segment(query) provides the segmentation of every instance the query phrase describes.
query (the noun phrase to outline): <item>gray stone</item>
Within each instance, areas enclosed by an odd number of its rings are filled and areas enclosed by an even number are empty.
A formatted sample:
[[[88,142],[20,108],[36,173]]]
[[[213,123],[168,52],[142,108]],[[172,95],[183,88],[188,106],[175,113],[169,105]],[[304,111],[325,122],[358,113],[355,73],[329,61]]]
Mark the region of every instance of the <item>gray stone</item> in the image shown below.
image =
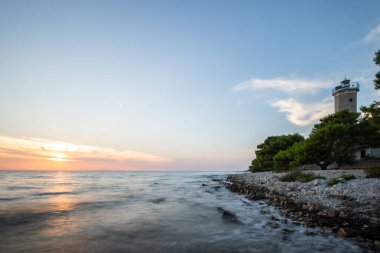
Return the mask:
[[[340,168],[339,167],[337,163],[335,162],[327,166],[327,170],[332,170]]]
[[[326,178],[326,180],[318,179],[308,183],[292,182],[282,182],[278,179],[286,173],[282,173],[262,172],[258,173],[246,173],[229,176],[231,184],[226,184],[231,190],[236,191],[249,192],[251,198],[262,199],[267,199],[268,204],[273,203],[288,209],[285,213],[290,217],[297,219],[303,219],[305,223],[321,225],[329,227],[336,227],[333,230],[343,236],[359,235],[364,237],[369,236],[376,240],[380,241],[380,235],[377,233],[372,233],[372,229],[379,229],[380,219],[379,215],[380,211],[380,179],[367,179],[363,170],[359,169],[352,169],[348,170],[321,170],[307,171]],[[327,186],[327,181],[334,178],[342,177],[342,175],[354,175],[356,179],[351,180],[331,186]],[[350,223],[350,227],[354,229],[355,234],[344,226],[346,222]],[[351,222],[355,219],[355,223]]]
[[[344,237],[344,238],[348,237],[352,234],[352,230],[351,229],[346,227],[347,228],[339,228],[337,232],[339,236]]]

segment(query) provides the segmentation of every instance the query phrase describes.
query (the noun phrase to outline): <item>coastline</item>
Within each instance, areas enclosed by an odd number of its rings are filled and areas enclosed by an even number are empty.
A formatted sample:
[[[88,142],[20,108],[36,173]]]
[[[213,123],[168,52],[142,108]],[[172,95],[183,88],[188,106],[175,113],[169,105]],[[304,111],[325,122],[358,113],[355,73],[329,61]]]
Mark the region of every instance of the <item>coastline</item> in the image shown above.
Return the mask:
[[[234,192],[246,195],[248,198],[257,200],[264,199],[268,202],[279,207],[282,213],[287,217],[298,220],[307,226],[315,227],[316,226],[325,228],[335,232],[342,237],[355,237],[361,239],[372,241],[373,245],[377,250],[380,249],[380,179],[369,179],[365,178],[363,170],[358,169],[354,170],[321,170],[307,171],[326,178],[327,179],[316,179],[308,183],[294,182],[282,182],[278,180],[284,173],[265,172],[236,174],[228,176],[225,184],[227,188]],[[355,175],[356,179],[351,180],[331,186],[328,185],[327,181],[333,178],[337,178],[343,175]]]

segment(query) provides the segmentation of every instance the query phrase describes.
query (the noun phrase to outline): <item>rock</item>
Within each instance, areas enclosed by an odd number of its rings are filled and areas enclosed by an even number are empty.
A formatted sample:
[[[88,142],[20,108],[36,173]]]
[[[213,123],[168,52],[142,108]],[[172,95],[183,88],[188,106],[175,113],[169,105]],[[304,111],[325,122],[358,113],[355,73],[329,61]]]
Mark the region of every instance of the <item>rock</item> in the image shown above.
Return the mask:
[[[202,186],[207,186],[207,184],[203,183],[202,182]]]
[[[241,199],[241,201],[246,205],[250,205],[248,206],[252,205],[251,202],[248,201],[244,199]]]
[[[323,210],[317,213],[318,216],[322,216],[326,217],[333,218],[336,216],[336,212],[333,210]]]
[[[303,233],[308,236],[313,236],[317,235],[317,233],[312,231],[307,230]]]
[[[334,170],[339,168],[338,164],[335,162],[327,166],[327,170]]]
[[[328,228],[332,231],[337,232],[343,237],[359,236],[363,238],[380,241],[380,222],[379,218],[380,208],[380,179],[366,179],[364,171],[360,169],[354,170],[318,170],[312,171],[313,174],[325,177],[327,180],[319,179],[314,180],[308,183],[294,182],[280,182],[279,179],[284,173],[263,172],[255,173],[247,173],[228,176],[226,187],[232,191],[239,192],[254,200],[265,199],[268,205],[273,204],[282,207],[282,213],[291,219],[298,219],[294,223],[299,225],[301,220],[309,226],[311,225],[322,226]],[[334,178],[336,179],[342,177],[342,175],[354,175],[356,179],[337,184],[333,186],[328,186],[326,181]],[[269,215],[268,209],[260,210],[260,214]],[[269,216],[270,220],[274,221],[273,217]],[[256,204],[261,205],[262,201]]]
[[[268,219],[271,220],[279,221],[277,220],[280,220],[272,215],[269,215]]]
[[[314,186],[325,185],[326,184],[326,180],[322,179],[314,179],[312,182]],[[314,192],[317,193],[317,191]]]
[[[339,218],[347,218],[348,217],[348,213],[343,211],[342,210],[339,214]]]
[[[307,203],[303,205],[302,208],[302,209],[310,212],[314,210],[314,205],[310,203]]]
[[[153,203],[158,204],[163,202],[167,199],[163,198],[157,198],[159,199],[154,199],[150,201]]]
[[[240,222],[237,216],[232,212],[220,207],[217,207],[217,210],[222,213],[222,214],[221,218],[227,221],[235,223],[240,223]]]
[[[291,230],[286,228],[284,228],[281,230],[285,233],[292,233],[296,230]]]
[[[328,219],[320,218],[318,220],[318,224],[324,226],[329,226],[331,223],[332,222]]]
[[[380,249],[380,241],[376,240],[373,242],[373,244],[375,248],[376,249]]]
[[[280,227],[277,223],[269,222],[266,224],[269,225],[271,228],[276,229]]]
[[[349,228],[339,228],[337,232],[339,236],[344,237],[344,238],[349,237],[352,233],[351,229]]]

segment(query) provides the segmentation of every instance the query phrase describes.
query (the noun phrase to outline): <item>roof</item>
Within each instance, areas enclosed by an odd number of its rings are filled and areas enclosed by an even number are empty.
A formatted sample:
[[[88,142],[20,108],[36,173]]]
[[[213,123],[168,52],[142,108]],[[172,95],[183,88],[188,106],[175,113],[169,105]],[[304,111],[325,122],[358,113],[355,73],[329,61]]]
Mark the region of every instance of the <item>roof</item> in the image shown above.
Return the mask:
[[[341,84],[336,86],[332,89],[332,95],[334,95],[339,92],[345,90],[354,90],[359,91],[360,89],[360,84],[357,82],[351,82],[351,80],[347,79],[345,79],[339,83]]]

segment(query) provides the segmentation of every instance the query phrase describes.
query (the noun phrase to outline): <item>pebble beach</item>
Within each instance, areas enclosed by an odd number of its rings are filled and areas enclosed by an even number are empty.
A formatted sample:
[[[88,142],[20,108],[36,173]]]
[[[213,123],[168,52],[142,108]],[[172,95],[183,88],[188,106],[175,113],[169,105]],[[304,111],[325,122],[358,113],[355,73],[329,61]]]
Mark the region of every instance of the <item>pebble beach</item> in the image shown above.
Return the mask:
[[[306,171],[325,178],[326,179],[316,179],[308,183],[294,182],[283,182],[278,179],[286,173],[263,172],[255,173],[244,173],[227,176],[226,187],[235,192],[246,195],[249,199],[264,199],[268,202],[279,207],[281,211],[284,215],[297,220],[306,225],[312,227],[322,227],[332,231],[343,237],[355,237],[361,240],[366,240],[370,241],[375,249],[380,249],[380,179],[366,178],[363,170],[359,169],[354,169],[350,170],[320,170]],[[354,175],[355,179],[340,183],[330,186],[327,182],[331,179],[340,177],[344,175]]]

